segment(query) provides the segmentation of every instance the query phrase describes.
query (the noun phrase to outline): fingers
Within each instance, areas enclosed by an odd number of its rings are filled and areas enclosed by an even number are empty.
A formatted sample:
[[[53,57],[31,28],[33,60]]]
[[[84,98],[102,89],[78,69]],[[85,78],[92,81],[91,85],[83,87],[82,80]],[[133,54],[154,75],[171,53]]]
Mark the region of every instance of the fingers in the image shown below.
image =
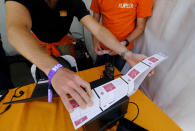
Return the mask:
[[[82,109],[85,109],[87,105],[87,104],[91,106],[92,105],[92,101],[91,101],[89,96],[80,86],[75,83],[72,83],[71,86],[71,88],[65,90],[64,88],[64,91],[61,91],[60,95],[64,104],[69,112],[72,112],[73,110],[73,108],[69,101],[68,96],[67,98],[67,94],[71,95],[72,97]]]
[[[68,86],[69,84],[69,89],[66,89],[66,93],[67,91],[69,95],[70,94],[75,101],[79,104],[81,108],[86,108],[86,104],[87,105],[91,106],[93,103],[90,97],[91,96],[92,96],[91,88],[90,87],[89,83],[88,83],[79,77],[80,76],[75,75],[74,78],[74,80],[73,81],[69,81]],[[85,89],[80,88],[82,87]]]
[[[115,55],[118,54],[113,51],[112,51],[108,54],[111,56]]]
[[[148,77],[152,77],[150,76],[154,75],[155,71],[153,69],[148,75]]]
[[[111,50],[110,49],[108,53],[110,56],[117,55],[117,53],[115,51]]]
[[[142,54],[141,57],[141,61],[147,58],[148,57]]]
[[[80,78],[79,77],[80,81],[80,85],[84,88],[85,88],[89,96],[92,97],[92,93],[91,88],[89,83]]]
[[[93,102],[92,101],[90,97],[92,94],[91,89],[89,83],[88,83],[82,79],[77,75],[73,72],[62,68],[62,70],[59,70],[55,75],[53,78],[52,84],[54,88],[61,98],[63,102],[63,103],[69,112],[71,112],[73,111],[73,107],[72,106],[69,102],[68,95],[72,96],[72,97],[78,104],[81,108],[85,108],[87,105],[92,105]],[[83,87],[84,89],[80,88]]]
[[[131,67],[133,67],[140,62],[147,58],[147,56],[144,56],[146,55],[133,53],[129,55],[128,59],[126,59],[126,60]],[[128,54],[127,53],[127,55],[128,55]]]
[[[133,59],[134,57],[135,61],[139,62],[142,61],[148,57],[142,54],[139,54],[133,53]]]
[[[102,51],[102,49],[98,43],[97,48],[99,51]]]
[[[98,46],[94,47],[94,50],[96,54],[98,54],[98,50],[99,51],[97,47]]]
[[[151,71],[150,74],[149,72],[147,76],[150,77],[152,76]]]
[[[69,95],[70,93],[72,97],[82,109],[85,109],[86,107],[86,103],[81,96],[82,93],[84,93],[84,90],[83,92],[79,92],[79,95],[78,92],[73,89],[72,88],[69,92]]]
[[[87,93],[88,92],[85,92],[81,87],[79,88],[75,88],[76,92],[79,92],[79,96],[73,93],[73,96],[72,96],[77,102],[78,100],[78,104],[81,105],[81,108],[85,108],[87,103],[88,106],[92,106],[93,104],[92,100],[91,99]],[[82,101],[80,104],[79,101],[82,100]]]
[[[101,55],[103,54],[99,53],[103,51],[101,50],[97,47],[95,47],[94,50],[97,55]]]
[[[98,45],[95,47],[95,51],[97,55],[104,55],[103,49]]]
[[[75,79],[75,81],[71,83],[71,87],[73,87],[68,91],[69,93],[72,97],[80,106],[80,107],[84,109],[85,107],[86,109],[86,105],[91,106],[93,105],[93,103],[91,99],[92,95],[92,93],[89,83],[85,81],[78,76],[76,76]],[[83,88],[85,89],[82,89]]]
[[[140,58],[141,59],[137,62],[143,61],[143,60],[148,58],[148,57],[142,54],[137,54],[141,56],[139,56]],[[148,77],[150,77],[154,74],[154,70],[152,70],[149,74],[148,72]]]
[[[73,88],[78,92],[79,92],[81,96],[86,102],[89,106],[92,106],[93,104],[92,99],[91,101],[92,93],[91,88],[89,83],[85,81],[79,77],[78,79],[79,83],[79,84],[82,88]],[[83,87],[86,91],[86,93],[83,89],[82,90]]]
[[[69,113],[70,111],[70,113],[74,111],[73,107],[72,106],[69,102],[68,98],[67,98],[66,94],[63,94],[61,97],[62,101],[64,105],[68,111]]]
[[[108,54],[111,56],[113,55],[114,51],[112,51]]]
[[[103,50],[102,49],[99,44],[95,44],[94,46],[95,50],[99,51]]]

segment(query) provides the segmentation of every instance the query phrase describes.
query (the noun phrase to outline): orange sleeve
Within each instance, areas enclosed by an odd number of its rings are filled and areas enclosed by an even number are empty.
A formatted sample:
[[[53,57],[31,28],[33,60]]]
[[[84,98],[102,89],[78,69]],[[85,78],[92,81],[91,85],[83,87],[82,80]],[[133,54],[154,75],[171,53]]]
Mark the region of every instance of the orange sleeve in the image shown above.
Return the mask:
[[[95,13],[100,14],[99,3],[98,5],[98,0],[92,0],[90,9]]]
[[[137,13],[137,17],[139,18],[143,18],[147,17],[152,16],[152,10],[153,4],[153,0],[138,0]]]

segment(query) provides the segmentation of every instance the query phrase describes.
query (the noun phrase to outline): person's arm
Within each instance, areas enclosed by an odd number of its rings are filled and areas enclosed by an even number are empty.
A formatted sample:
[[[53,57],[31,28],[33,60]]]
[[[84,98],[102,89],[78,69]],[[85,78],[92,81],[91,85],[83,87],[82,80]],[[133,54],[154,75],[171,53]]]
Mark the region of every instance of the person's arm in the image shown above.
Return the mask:
[[[103,54],[99,53],[100,51],[101,53],[102,49],[100,46],[99,42],[93,34],[92,36],[93,42],[94,50],[97,55],[101,55]],[[93,13],[93,18],[99,23],[100,22],[101,14]]]
[[[49,72],[54,65],[58,64],[58,62],[41,49],[39,44],[37,40],[33,37],[30,31],[31,30],[32,22],[30,14],[26,7],[21,4],[17,2],[12,1],[8,1],[7,3],[6,1],[6,27],[8,39],[9,41],[16,49],[18,51],[25,57],[30,61],[39,67],[44,73],[48,75]],[[71,105],[68,100],[67,94],[70,94],[82,108],[85,108],[87,103],[91,106],[92,102],[90,98],[91,94],[91,91],[89,83],[83,80],[77,75],[73,72],[69,70],[64,68],[60,68],[55,74],[52,79],[52,85],[61,98],[64,104],[68,111],[73,111],[73,107]],[[81,88],[81,86],[86,89],[87,93]]]
[[[134,29],[132,33],[130,33],[130,35],[125,39],[128,40],[130,42],[132,42],[136,39],[144,32],[147,18],[137,18],[136,28]]]
[[[125,46],[121,45],[119,41],[116,39],[112,33],[101,25],[90,15],[87,15],[81,19],[80,22],[94,35],[97,39],[103,43],[112,50],[116,52],[116,53],[120,55],[123,54],[124,56],[123,58],[127,61],[130,66],[132,67],[138,63],[139,62],[148,57],[144,56],[146,55],[132,53],[131,51],[127,51],[127,48]]]

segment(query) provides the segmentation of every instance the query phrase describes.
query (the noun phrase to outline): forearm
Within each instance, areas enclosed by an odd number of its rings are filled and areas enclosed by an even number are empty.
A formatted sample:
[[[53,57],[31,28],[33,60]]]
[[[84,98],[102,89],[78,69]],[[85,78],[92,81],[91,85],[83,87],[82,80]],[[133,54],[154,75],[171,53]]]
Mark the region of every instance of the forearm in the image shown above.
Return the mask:
[[[55,60],[50,56],[42,49],[41,49],[39,44],[37,40],[33,37],[29,30],[22,26],[8,26],[7,29],[7,33],[9,42],[10,42],[15,49],[30,61],[40,68],[42,70],[46,73],[44,74],[48,74],[48,73],[53,66],[58,63],[56,60]]]
[[[147,19],[145,18],[137,18],[137,22],[136,27],[132,33],[130,33],[130,34],[126,39],[130,42],[134,42],[132,41],[136,39],[144,32]]]
[[[86,28],[101,42],[105,44],[104,45],[108,47],[112,50],[116,52],[118,54],[120,54],[126,50],[126,47],[122,46],[118,40],[116,39],[112,33],[101,25],[97,23],[97,21],[92,18],[93,17],[89,15],[82,18],[81,23],[83,23]]]
[[[96,37],[92,35],[93,45],[94,43],[94,45],[99,43],[99,42],[96,38]]]
[[[93,17],[99,24],[100,20],[101,14],[93,13]],[[92,34],[93,44],[95,44],[99,42],[96,37]]]
[[[136,39],[144,32],[144,28],[136,27],[134,31],[130,33],[130,34],[126,39],[130,42],[132,42]]]

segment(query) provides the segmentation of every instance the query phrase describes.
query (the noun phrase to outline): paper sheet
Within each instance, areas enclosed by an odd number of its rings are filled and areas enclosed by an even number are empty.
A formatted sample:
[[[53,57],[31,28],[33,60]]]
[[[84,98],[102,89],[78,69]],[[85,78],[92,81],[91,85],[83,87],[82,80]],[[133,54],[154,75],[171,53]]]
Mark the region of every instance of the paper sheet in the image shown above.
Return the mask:
[[[92,99],[94,103],[92,107],[88,107],[84,110],[79,107],[75,100],[71,99],[70,98],[70,102],[74,109],[74,112],[70,113],[70,116],[72,120],[75,129],[77,129],[92,119],[99,114],[107,109],[112,105],[127,95],[128,96],[129,96],[136,92],[140,85],[143,81],[149,72],[152,70],[159,64],[167,58],[167,57],[162,54],[156,54],[150,57],[149,57],[136,65],[131,69],[125,75],[120,78],[113,80],[98,87],[92,90],[93,95]]]
[[[93,118],[102,112],[102,110],[100,108],[100,103],[99,99],[93,90],[92,91],[93,95],[92,100],[94,102],[92,107],[89,107],[89,106],[85,109],[81,109],[78,105],[75,100],[71,99],[70,98],[70,103],[71,103],[74,109],[75,110],[71,113],[70,114],[71,119],[73,123],[75,129],[77,129]]]
[[[118,101],[122,98],[127,95],[128,89],[128,85],[125,81],[120,78],[119,78],[117,79],[116,79],[105,84],[96,88],[95,89],[95,90],[100,98],[100,106],[102,110],[105,110]]]

